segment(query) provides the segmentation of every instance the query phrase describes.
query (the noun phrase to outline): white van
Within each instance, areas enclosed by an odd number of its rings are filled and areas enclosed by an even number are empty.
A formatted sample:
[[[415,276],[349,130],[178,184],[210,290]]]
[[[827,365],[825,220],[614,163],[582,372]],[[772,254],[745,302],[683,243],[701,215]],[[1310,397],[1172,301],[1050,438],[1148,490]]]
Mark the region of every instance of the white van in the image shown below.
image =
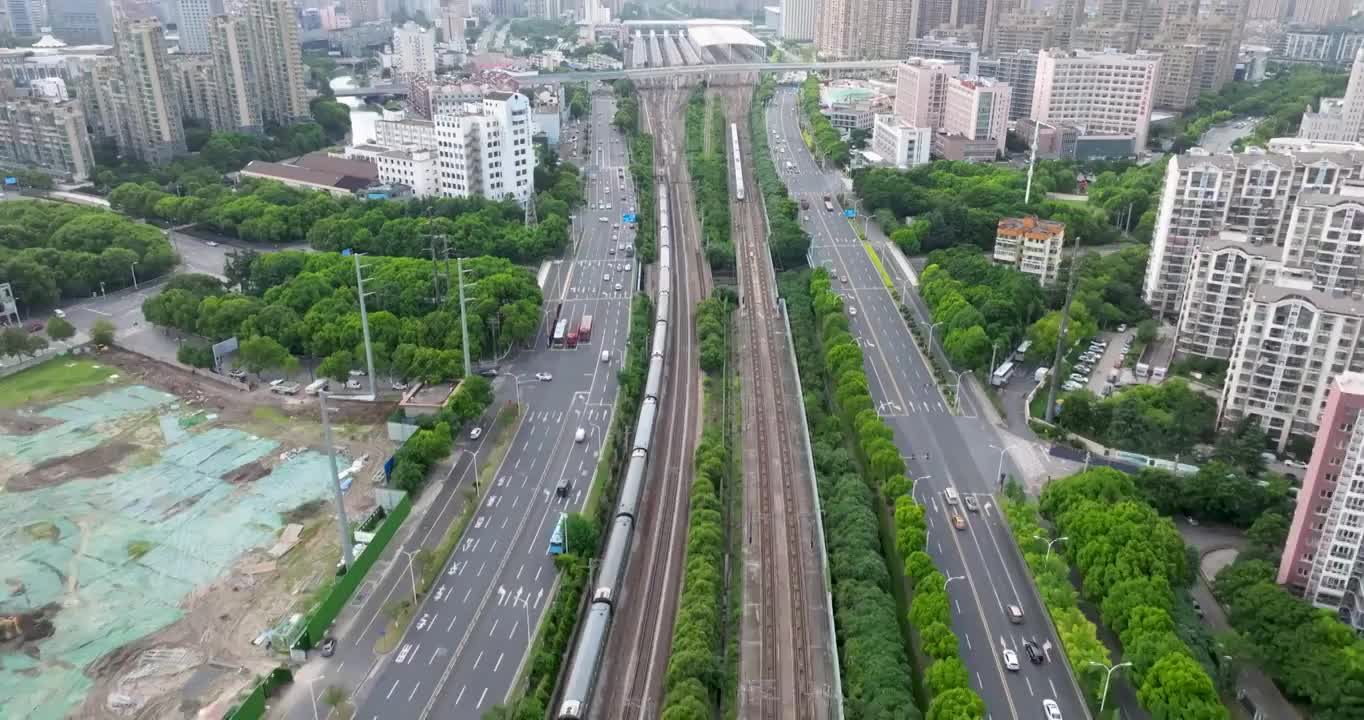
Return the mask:
[[[610,361],[610,350],[603,350],[600,357],[602,363],[606,363]]]
[[[949,505],[955,505],[959,503],[959,494],[953,487],[949,487],[944,490],[944,498]]]
[[[586,435],[585,429],[581,427],[576,429],[575,438],[575,443],[581,443],[585,441]]]

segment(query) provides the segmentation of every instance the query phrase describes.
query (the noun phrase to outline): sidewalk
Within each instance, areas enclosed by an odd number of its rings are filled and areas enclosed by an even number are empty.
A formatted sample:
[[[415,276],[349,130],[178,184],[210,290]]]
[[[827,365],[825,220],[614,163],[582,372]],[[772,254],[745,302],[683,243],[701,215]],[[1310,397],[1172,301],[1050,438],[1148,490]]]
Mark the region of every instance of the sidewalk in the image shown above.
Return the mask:
[[[272,704],[269,717],[308,720],[331,717],[331,709],[322,703],[321,697],[328,687],[339,686],[350,698],[370,675],[383,656],[374,650],[389,626],[387,608],[391,603],[411,598],[414,582],[409,569],[409,555],[424,547],[434,547],[442,540],[467,503],[463,490],[472,484],[472,468],[475,452],[485,446],[495,448],[499,433],[490,431],[476,444],[457,442],[452,455],[433,469],[424,493],[414,505],[411,515],[391,541],[349,604],[338,616],[330,635],[338,640],[335,655],[326,659],[313,651],[306,662],[294,667],[294,680]],[[494,401],[492,408],[501,407],[500,398]],[[499,432],[515,432],[515,425]]]

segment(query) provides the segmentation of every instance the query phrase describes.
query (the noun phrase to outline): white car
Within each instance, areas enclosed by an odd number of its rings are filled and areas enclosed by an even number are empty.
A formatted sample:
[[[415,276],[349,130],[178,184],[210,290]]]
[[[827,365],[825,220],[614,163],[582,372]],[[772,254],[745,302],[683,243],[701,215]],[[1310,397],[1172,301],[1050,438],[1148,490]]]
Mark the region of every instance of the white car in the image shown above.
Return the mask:
[[[625,271],[629,273],[632,269],[632,264],[630,263],[626,263],[625,266]]]
[[[552,381],[553,377],[551,373],[545,372],[539,372],[535,374],[536,379],[542,382],[547,382]]]
[[[66,316],[65,312],[61,309],[55,309],[53,312],[56,317],[61,318],[65,318]]]
[[[470,430],[469,436],[469,440],[477,440],[481,437],[482,431],[481,427],[475,427]]]
[[[357,390],[361,388],[361,384],[358,380],[352,379],[345,382],[345,388],[353,390]]]
[[[850,316],[855,317],[857,316],[857,308],[852,306],[849,307],[849,312]]]
[[[1046,718],[1046,720],[1063,720],[1059,707],[1055,700],[1051,699],[1044,699],[1042,703]]]
[[[1019,660],[1017,654],[1011,649],[1005,648],[1002,652],[1002,658],[1004,666],[1007,670],[1014,671],[1018,671],[1020,668]]]
[[[614,290],[618,292],[622,290],[622,286],[619,282],[614,285]]]
[[[605,223],[605,222],[609,222],[609,219],[605,216],[600,216],[598,221]]]
[[[206,245],[210,247],[216,247],[220,244],[219,243],[215,241],[210,240],[205,242]]]

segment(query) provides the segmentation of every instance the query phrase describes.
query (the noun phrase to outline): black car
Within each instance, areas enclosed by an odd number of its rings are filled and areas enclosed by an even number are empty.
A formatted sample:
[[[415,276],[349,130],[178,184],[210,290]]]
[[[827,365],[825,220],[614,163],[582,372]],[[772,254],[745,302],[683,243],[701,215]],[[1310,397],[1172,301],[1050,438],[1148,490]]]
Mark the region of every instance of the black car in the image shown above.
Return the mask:
[[[494,378],[498,376],[498,370],[494,368],[487,369],[481,370],[477,374],[486,378]]]
[[[320,652],[323,657],[330,657],[334,654],[336,647],[336,639],[333,637],[326,637],[320,645]]]
[[[1025,652],[1033,664],[1039,665],[1044,663],[1046,659],[1045,655],[1037,644],[1028,639],[1024,644]]]

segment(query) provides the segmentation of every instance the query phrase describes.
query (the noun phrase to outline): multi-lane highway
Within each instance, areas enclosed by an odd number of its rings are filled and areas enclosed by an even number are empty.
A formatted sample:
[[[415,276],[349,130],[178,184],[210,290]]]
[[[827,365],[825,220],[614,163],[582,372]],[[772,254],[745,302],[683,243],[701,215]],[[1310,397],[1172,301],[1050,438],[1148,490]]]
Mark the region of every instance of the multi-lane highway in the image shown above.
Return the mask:
[[[914,498],[925,507],[928,523],[928,550],[947,579],[953,623],[972,686],[985,701],[991,719],[1043,717],[1042,700],[1055,699],[1065,718],[1087,718],[1088,712],[1061,655],[1057,642],[995,505],[1002,440],[966,401],[963,413],[955,414],[936,386],[925,361],[872,261],[836,202],[834,212],[825,211],[822,194],[842,189],[838,175],[821,171],[801,140],[795,88],[781,88],[767,110],[767,125],[775,162],[795,196],[809,199],[809,209],[802,211],[802,222],[812,236],[811,261],[837,275],[834,285],[846,301],[853,333],[863,349],[871,395],[891,427],[916,483]],[[949,487],[978,501],[978,512],[946,503],[944,493]],[[1040,666],[1030,663],[1023,647],[1030,640],[1048,657]],[[1001,654],[1006,647],[1016,652],[1022,663],[1018,672],[1005,669]],[[1022,623],[1010,623],[1009,605],[1023,609]],[[964,518],[962,530],[953,529],[952,515]]]
[[[547,283],[546,316],[534,349],[519,355],[502,369],[497,384],[515,384],[515,394],[525,408],[507,454],[481,495],[470,525],[401,638],[357,692],[359,718],[476,718],[505,699],[518,674],[530,641],[555,589],[556,575],[547,544],[560,514],[581,509],[595,469],[617,393],[617,376],[628,332],[630,297],[637,271],[622,249],[634,241],[630,229],[620,221],[620,205],[630,206],[635,192],[620,182],[618,169],[626,167],[624,143],[609,123],[615,109],[610,98],[595,97],[590,118],[592,139],[602,147],[585,170],[591,207],[580,212],[575,258],[557,265]],[[556,315],[576,326],[584,315],[593,315],[592,340],[575,348],[549,348],[549,333]],[[564,497],[555,492],[562,478],[571,484]],[[550,381],[537,380],[535,373],[550,373]]]

